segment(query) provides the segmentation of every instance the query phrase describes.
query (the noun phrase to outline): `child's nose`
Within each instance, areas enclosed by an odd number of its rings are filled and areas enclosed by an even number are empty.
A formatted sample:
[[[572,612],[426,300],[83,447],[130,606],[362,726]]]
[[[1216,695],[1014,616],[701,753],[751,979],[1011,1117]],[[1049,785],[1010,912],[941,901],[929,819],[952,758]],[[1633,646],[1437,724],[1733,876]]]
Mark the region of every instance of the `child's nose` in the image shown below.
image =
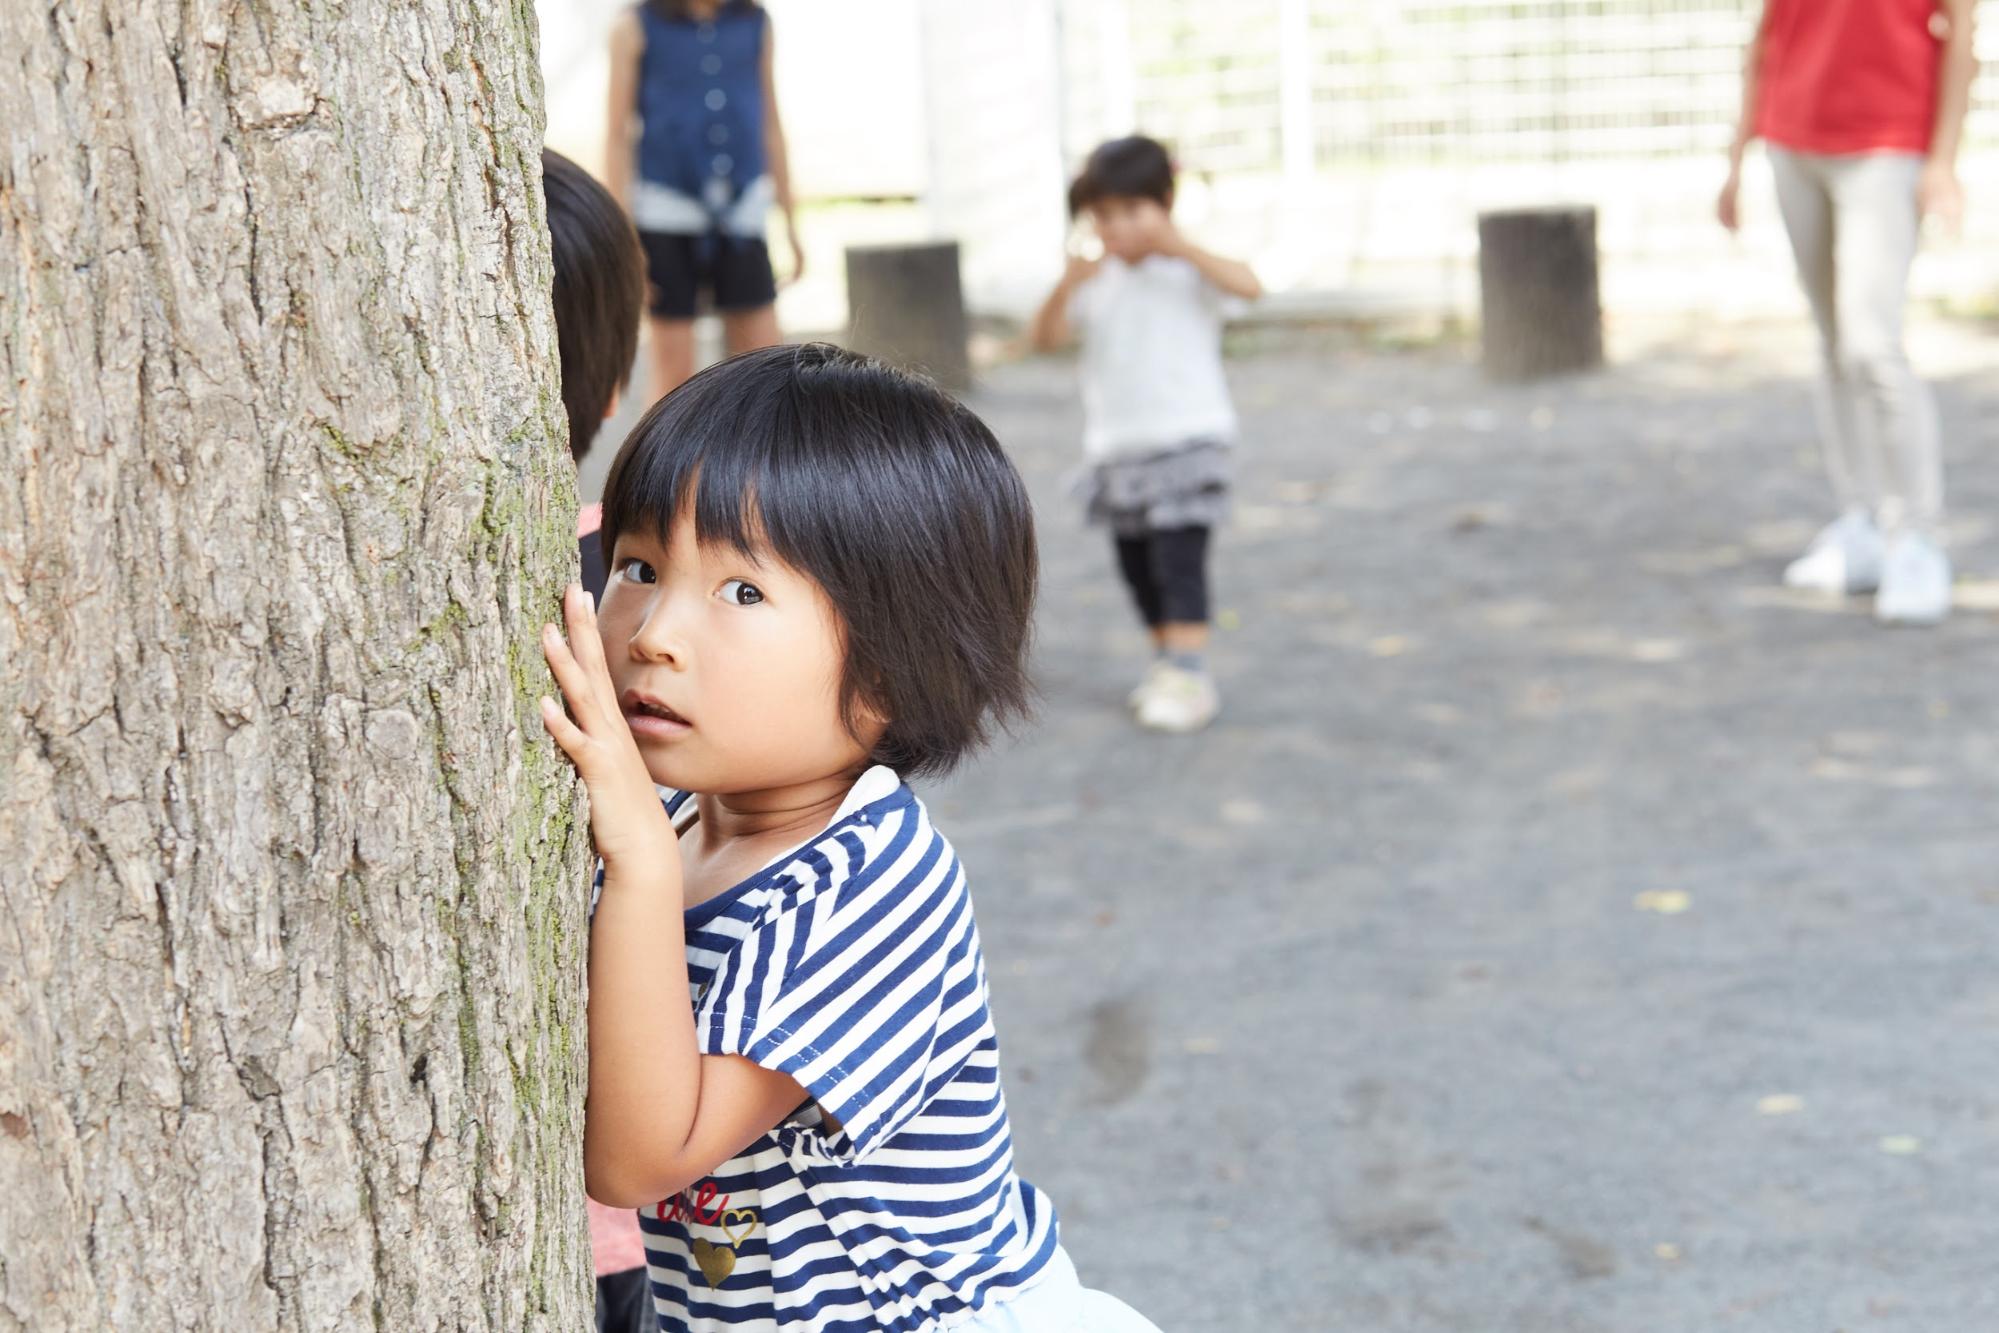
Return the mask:
[[[629,649],[634,659],[665,664],[682,664],[687,658],[687,640],[683,616],[679,614],[676,599],[662,591],[656,595],[629,641]]]

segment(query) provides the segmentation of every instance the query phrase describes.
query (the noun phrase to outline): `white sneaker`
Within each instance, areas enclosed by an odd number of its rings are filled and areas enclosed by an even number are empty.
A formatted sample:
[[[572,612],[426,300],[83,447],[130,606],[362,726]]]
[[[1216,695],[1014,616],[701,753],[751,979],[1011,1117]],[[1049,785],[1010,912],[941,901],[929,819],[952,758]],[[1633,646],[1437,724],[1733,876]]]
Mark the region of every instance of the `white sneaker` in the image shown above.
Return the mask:
[[[1170,667],[1164,657],[1157,657],[1150,663],[1141,679],[1128,695],[1126,700],[1128,708],[1135,712],[1142,708],[1145,700],[1156,684],[1162,673]]]
[[[1947,618],[1951,605],[1952,573],[1947,555],[1934,541],[1918,533],[1901,534],[1888,546],[1875,605],[1876,620],[1887,625],[1934,626]]]
[[[1189,672],[1165,663],[1139,705],[1137,719],[1140,725],[1152,730],[1173,733],[1187,733],[1201,729],[1210,723],[1219,711],[1219,695],[1212,677],[1204,672]]]
[[[1842,596],[1875,591],[1881,584],[1885,542],[1869,515],[1863,512],[1847,512],[1821,530],[1803,555],[1791,562],[1784,572],[1783,582],[1788,587]]]

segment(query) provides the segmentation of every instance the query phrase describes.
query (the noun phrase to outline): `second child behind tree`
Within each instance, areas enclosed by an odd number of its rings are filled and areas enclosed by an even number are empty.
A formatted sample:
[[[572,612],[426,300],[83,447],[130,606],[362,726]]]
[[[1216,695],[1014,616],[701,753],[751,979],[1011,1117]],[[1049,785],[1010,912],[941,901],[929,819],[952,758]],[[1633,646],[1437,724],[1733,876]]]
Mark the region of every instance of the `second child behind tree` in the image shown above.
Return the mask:
[[[1070,256],[1064,276],[1038,312],[1030,335],[1037,348],[1054,348],[1081,332],[1086,466],[1083,490],[1089,519],[1112,533],[1118,566],[1151,637],[1156,657],[1129,701],[1141,726],[1163,732],[1190,732],[1206,726],[1219,711],[1220,696],[1207,664],[1210,612],[1208,566],[1211,535],[1229,510],[1237,421],[1221,366],[1221,331],[1229,299],[1254,300],[1263,289],[1249,265],[1213,254],[1189,241],[1173,223],[1174,168],[1166,148],[1148,137],[1131,135],[1094,149],[1069,191],[1070,213],[1088,216],[1105,252],[1099,261]]]

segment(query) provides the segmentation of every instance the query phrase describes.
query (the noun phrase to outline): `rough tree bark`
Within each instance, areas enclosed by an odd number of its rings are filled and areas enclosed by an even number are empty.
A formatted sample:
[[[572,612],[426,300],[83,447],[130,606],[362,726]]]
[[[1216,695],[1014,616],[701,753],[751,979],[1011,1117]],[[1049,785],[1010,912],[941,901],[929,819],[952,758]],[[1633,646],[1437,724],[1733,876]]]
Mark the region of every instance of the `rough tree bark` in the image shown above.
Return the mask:
[[[541,736],[530,701],[547,687],[534,637],[573,561],[573,501],[556,380],[538,156],[543,121],[533,8],[523,0],[4,0],[0,39],[0,743],[0,1329],[583,1329],[589,1317],[580,1163],[583,831],[572,824],[571,779]]]

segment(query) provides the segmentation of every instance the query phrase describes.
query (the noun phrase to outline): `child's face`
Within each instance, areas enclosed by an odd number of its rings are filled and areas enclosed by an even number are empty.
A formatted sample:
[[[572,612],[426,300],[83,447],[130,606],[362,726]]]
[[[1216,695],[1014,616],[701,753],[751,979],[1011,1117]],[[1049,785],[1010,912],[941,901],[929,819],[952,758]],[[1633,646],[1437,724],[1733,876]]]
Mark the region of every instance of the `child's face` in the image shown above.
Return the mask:
[[[724,544],[697,545],[691,514],[683,511],[672,524],[668,544],[644,533],[623,533],[618,539],[598,620],[606,661],[624,713],[653,780],[658,784],[715,795],[765,791],[853,770],[863,764],[883,728],[871,722],[857,740],[840,723],[840,693],[845,651],[837,612],[815,581],[766,554],[755,560]]]
[[[1088,211],[1094,229],[1107,253],[1130,264],[1155,251],[1170,221],[1168,210],[1152,198],[1140,196],[1108,196],[1089,204]]]

